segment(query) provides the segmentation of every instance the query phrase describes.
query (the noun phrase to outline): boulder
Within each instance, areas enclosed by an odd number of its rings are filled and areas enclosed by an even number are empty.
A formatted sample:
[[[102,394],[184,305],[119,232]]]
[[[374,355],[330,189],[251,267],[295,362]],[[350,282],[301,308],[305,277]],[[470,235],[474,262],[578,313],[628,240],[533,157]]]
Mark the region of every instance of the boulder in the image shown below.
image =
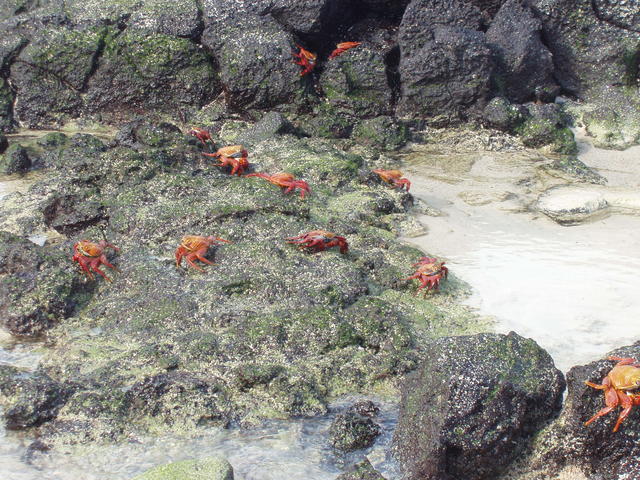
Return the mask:
[[[510,103],[508,100],[502,97],[495,97],[485,107],[483,113],[483,119],[486,124],[491,127],[508,132],[513,132],[518,127],[530,116],[528,111],[525,106]]]
[[[190,40],[162,34],[148,34],[143,31],[132,29],[119,34],[111,30],[105,38],[105,46],[98,67],[87,83],[84,109],[91,113],[111,114],[116,118],[123,113],[129,115],[139,115],[150,111],[176,114],[176,111],[190,107],[200,107],[212,100],[220,93],[220,87],[209,55]]]
[[[0,154],[4,153],[7,148],[8,148],[9,144],[7,137],[1,134],[0,135]]]
[[[381,432],[380,426],[373,421],[369,416],[362,415],[353,409],[349,409],[346,412],[338,414],[332,423],[329,432],[331,446],[337,450],[343,452],[350,452],[356,450],[370,447]]]
[[[378,46],[363,42],[362,44],[345,52],[339,56],[327,61],[319,80],[320,86],[329,103],[337,110],[349,112],[350,115],[356,118],[371,117],[392,114],[393,93],[387,79],[387,68],[384,57]]]
[[[407,126],[391,117],[387,116],[381,116],[374,118],[361,120],[355,127],[351,136],[360,143],[384,150],[397,150],[406,144],[410,137],[410,133]]]
[[[523,338],[513,332],[508,335],[482,334],[473,336],[447,337],[437,340],[427,347],[425,361],[407,379],[402,391],[400,418],[394,437],[394,450],[409,478],[422,480],[435,479],[441,480],[464,478],[470,480],[494,478],[520,455],[533,435],[559,413],[565,383],[561,372],[556,369],[550,356],[532,340]]]
[[[609,86],[608,87],[592,91],[582,114],[581,118],[594,145],[601,148],[616,149],[624,149],[630,146],[640,143],[640,94],[629,89]]]
[[[609,209],[609,205],[603,191],[597,188],[580,186],[560,186],[548,190],[539,197],[535,208],[558,223],[565,225],[571,225],[580,223],[589,220],[600,218],[608,213]]]
[[[640,358],[640,342],[635,344],[617,349],[597,360],[586,365],[574,366],[567,374],[567,397],[560,417],[538,437],[535,450],[526,468],[538,475],[552,476],[561,469],[568,467],[578,468],[586,477],[607,480],[618,480],[626,478],[636,478],[640,471],[640,450],[637,439],[640,435],[640,414],[636,406],[614,434],[612,430],[621,412],[620,406],[589,425],[583,424],[606,406],[603,391],[586,386],[585,380],[599,385],[617,362],[612,360],[606,360],[608,356]]]
[[[345,472],[338,476],[335,480],[386,480],[379,472],[377,472],[371,464],[368,459],[366,459],[350,467]]]
[[[35,427],[55,417],[73,391],[73,386],[64,386],[54,381],[45,374],[40,373],[33,375],[25,374],[10,366],[0,365],[0,404],[4,409],[3,415],[6,428],[12,430],[19,430],[31,427]]]
[[[483,108],[489,89],[489,79],[493,66],[492,54],[486,42],[484,34],[480,32],[481,16],[478,9],[463,2],[450,2],[435,0],[414,0],[406,10],[399,30],[398,41],[401,53],[399,67],[401,90],[397,110],[398,116],[428,118],[435,123],[447,124],[476,114]]]
[[[31,160],[25,148],[18,144],[12,144],[0,158],[0,174],[7,175],[7,174],[22,173],[26,172],[31,166]],[[1,146],[0,150],[2,150]]]
[[[637,59],[639,54],[640,32],[626,27],[627,23],[637,17],[637,13],[631,5],[614,2],[583,0],[532,0],[530,4],[536,15],[542,22],[545,42],[553,57],[555,68],[555,78],[566,91],[583,98],[590,88],[612,85],[635,85],[638,79],[638,70]],[[605,4],[610,6],[609,13],[627,11],[629,15],[621,22],[610,22],[600,14]]]
[[[65,253],[54,247],[48,246],[40,247],[27,240],[5,232],[0,232],[0,312],[4,325],[12,334],[22,336],[37,336],[69,316],[83,292],[77,275],[70,263],[70,251]]]
[[[486,40],[496,55],[497,67],[494,73],[494,81],[501,93],[514,103],[521,103],[532,100],[547,91],[556,91],[557,87],[553,76],[554,66],[551,52],[543,45],[541,38],[542,23],[535,15],[525,0],[508,0],[502,6],[493,20],[489,29],[486,34]]]
[[[261,17],[247,12],[230,0],[206,0],[203,9],[206,27],[202,36],[202,42],[213,54],[220,70],[220,80],[224,88],[226,102],[232,109],[268,109],[275,106],[293,104],[297,95],[301,93],[306,79],[300,79],[299,67],[292,62],[291,51],[296,43],[291,35],[277,22],[269,16]]]
[[[233,467],[224,457],[218,456],[216,457],[207,457],[195,460],[187,460],[175,462],[153,468],[140,475],[136,476],[133,480],[234,480]]]
[[[263,141],[273,138],[274,136],[292,132],[294,128],[284,116],[278,112],[268,112],[263,115],[261,119],[253,125],[239,134],[235,142],[243,145],[249,148]]]

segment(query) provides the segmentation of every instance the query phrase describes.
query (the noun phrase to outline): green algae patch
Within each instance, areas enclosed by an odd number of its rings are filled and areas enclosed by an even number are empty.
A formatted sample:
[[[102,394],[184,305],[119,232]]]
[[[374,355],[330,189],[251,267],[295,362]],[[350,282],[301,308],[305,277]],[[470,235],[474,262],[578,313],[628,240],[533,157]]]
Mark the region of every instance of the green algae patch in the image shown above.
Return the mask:
[[[186,460],[172,463],[153,468],[141,475],[136,476],[131,480],[233,480],[233,469],[227,460],[223,457],[211,457],[197,460]]]

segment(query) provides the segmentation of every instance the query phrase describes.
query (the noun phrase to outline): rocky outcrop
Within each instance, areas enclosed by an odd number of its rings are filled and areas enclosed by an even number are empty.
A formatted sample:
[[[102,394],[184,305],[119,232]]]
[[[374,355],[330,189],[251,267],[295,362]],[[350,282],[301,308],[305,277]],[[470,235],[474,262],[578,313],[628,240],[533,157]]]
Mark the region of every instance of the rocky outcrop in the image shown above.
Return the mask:
[[[635,478],[640,472],[640,451],[637,440],[640,433],[638,408],[634,408],[616,433],[611,432],[622,409],[617,408],[585,427],[584,422],[588,420],[605,406],[603,391],[588,387],[584,382],[589,381],[599,385],[617,361],[602,359],[585,365],[573,367],[567,374],[567,396],[562,412],[556,422],[542,432],[536,441],[534,453],[525,468],[531,472],[525,478],[538,478],[542,475],[551,476],[567,467],[578,468],[587,478],[601,478],[605,480],[618,480],[626,478]],[[640,344],[636,344],[614,350],[604,357],[610,356],[640,358]]]
[[[31,166],[31,160],[28,155],[26,150],[20,144],[15,144],[10,146],[0,158],[0,174],[7,175],[7,174],[22,173],[26,172]],[[0,146],[0,150],[4,149]],[[6,137],[4,137],[6,143]]]
[[[337,415],[332,423],[329,431],[330,443],[332,447],[341,452],[350,452],[356,450],[370,447],[381,432],[381,427],[370,418],[378,412],[374,404],[369,405],[360,404],[352,406],[344,412]]]
[[[553,78],[554,67],[551,53],[544,45],[541,38],[542,22],[536,17],[526,1],[522,0],[509,0],[502,5],[486,34],[487,41],[496,55],[497,67],[494,73],[494,81],[498,90],[510,100],[516,103],[522,103],[533,100],[539,97],[548,102],[553,102],[559,89]]]
[[[386,480],[379,472],[377,472],[371,464],[367,458],[361,462],[352,466],[344,473],[338,476],[335,480]]]
[[[394,436],[394,448],[409,479],[492,479],[516,459],[532,436],[560,411],[565,378],[554,366],[551,357],[532,340],[525,339],[512,332],[508,335],[482,334],[475,336],[449,337],[438,340],[428,347],[427,358],[407,379],[403,391],[399,423]]]

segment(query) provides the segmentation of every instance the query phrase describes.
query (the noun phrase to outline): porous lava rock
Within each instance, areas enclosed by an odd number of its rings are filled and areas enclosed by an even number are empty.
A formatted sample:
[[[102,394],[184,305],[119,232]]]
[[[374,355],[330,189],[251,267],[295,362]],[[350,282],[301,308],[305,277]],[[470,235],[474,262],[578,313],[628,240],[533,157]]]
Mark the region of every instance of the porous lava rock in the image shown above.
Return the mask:
[[[470,480],[494,478],[516,459],[532,436],[559,412],[565,383],[562,373],[556,369],[550,356],[532,340],[523,338],[513,332],[508,335],[490,334],[441,338],[427,346],[427,358],[407,379],[403,387],[400,417],[394,437],[394,450],[410,480],[439,480],[464,478]]]

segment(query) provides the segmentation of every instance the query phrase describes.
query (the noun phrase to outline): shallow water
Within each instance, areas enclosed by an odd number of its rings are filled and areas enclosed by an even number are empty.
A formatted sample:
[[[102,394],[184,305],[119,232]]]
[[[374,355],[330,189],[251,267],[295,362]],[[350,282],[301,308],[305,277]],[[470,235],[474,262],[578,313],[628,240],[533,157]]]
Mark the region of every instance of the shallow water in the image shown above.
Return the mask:
[[[69,453],[57,451],[46,454],[38,454],[27,463],[23,459],[28,442],[11,432],[0,431],[0,464],[8,476],[1,477],[13,480],[127,480],[154,466],[180,460],[199,458],[220,454],[226,457],[233,466],[236,480],[283,480],[287,479],[332,480],[340,473],[342,463],[348,464],[361,458],[353,456],[336,457],[327,443],[327,434],[333,415],[305,420],[281,421],[270,422],[259,428],[249,429],[217,429],[203,430],[197,438],[182,438],[174,436],[141,439],[136,443],[113,446],[91,446]],[[386,457],[396,419],[397,406],[391,404],[377,403],[382,407],[379,416],[375,419],[383,428],[383,432],[367,456],[372,464],[391,479],[399,477],[397,466]],[[343,406],[341,401],[335,408]]]
[[[637,317],[640,307],[640,217],[615,214],[595,222],[568,227],[558,225],[542,215],[527,210],[539,192],[535,185],[545,186],[545,181],[536,177],[536,170],[546,161],[536,156],[520,153],[478,152],[453,157],[417,149],[406,156],[409,165],[405,172],[413,181],[412,192],[427,203],[440,209],[443,217],[420,216],[429,231],[427,235],[407,240],[428,252],[446,260],[450,271],[470,284],[474,292],[468,301],[482,315],[494,317],[497,331],[506,333],[512,330],[524,336],[533,338],[550,353],[561,371],[600,358],[613,348],[629,344],[640,339],[640,323]],[[616,187],[636,188],[640,182],[640,148],[624,152],[603,151],[588,145],[582,137],[580,159],[594,167]]]

